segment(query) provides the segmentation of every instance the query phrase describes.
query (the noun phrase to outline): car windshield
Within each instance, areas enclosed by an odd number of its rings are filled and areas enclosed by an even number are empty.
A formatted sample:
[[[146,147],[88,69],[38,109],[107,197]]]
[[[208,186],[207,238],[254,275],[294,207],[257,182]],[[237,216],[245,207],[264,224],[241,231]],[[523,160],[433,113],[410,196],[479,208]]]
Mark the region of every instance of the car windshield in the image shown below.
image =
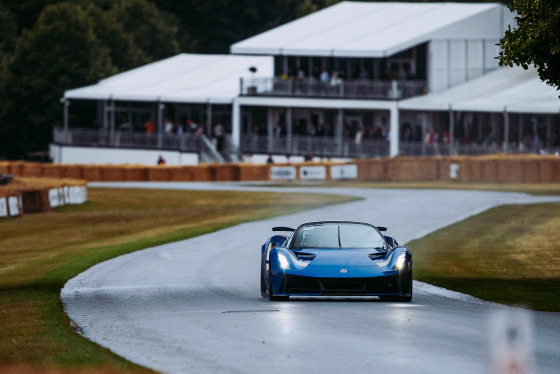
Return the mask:
[[[350,248],[354,249],[365,248],[385,248],[385,243],[384,239],[373,227],[364,224],[342,223],[328,223],[326,224],[319,224],[307,225],[299,228],[295,234],[292,247],[300,249],[307,248],[314,248],[337,249]]]

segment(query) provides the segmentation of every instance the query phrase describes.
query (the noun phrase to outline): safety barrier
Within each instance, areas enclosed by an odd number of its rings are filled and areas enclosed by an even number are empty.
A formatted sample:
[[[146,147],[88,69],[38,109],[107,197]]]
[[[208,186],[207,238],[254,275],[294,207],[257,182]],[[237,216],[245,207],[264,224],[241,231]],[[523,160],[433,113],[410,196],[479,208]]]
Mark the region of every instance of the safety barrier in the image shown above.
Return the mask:
[[[87,202],[87,186],[84,180],[63,179],[39,177],[22,177],[16,175],[13,181],[0,187],[0,218],[20,216],[27,213],[47,212],[54,208],[65,205],[74,204],[81,204]],[[23,164],[11,165],[8,169],[4,163],[0,167],[1,173],[8,171],[18,170],[22,172],[37,174],[37,168],[31,167],[32,165]]]
[[[336,180],[382,181],[399,182],[434,181],[521,183],[560,183],[560,158],[555,156],[523,155],[510,155],[500,154],[484,156],[437,156],[415,157],[400,156],[395,158],[373,159],[359,159],[344,163],[326,162],[322,163],[278,164],[255,165],[251,164],[203,164],[196,166],[93,165],[48,164],[21,162],[0,162],[0,173],[12,174],[19,176],[66,178],[82,179],[88,181],[253,181]]]

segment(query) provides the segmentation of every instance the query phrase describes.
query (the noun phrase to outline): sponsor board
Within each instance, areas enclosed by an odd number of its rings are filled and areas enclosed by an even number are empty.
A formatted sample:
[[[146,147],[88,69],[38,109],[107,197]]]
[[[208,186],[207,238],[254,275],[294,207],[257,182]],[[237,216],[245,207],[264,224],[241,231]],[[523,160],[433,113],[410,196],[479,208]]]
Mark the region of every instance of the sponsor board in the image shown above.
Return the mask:
[[[458,164],[450,164],[450,178],[453,179],[458,179],[459,177],[460,165]]]
[[[305,179],[322,180],[326,179],[326,170],[325,166],[302,166],[300,169],[300,179],[304,180]]]
[[[331,179],[356,179],[358,176],[358,170],[357,165],[353,164],[349,164],[351,165],[335,165],[331,166]]]
[[[7,217],[8,215],[8,208],[7,201],[5,197],[1,197],[0,200],[0,217]]]
[[[273,166],[270,170],[270,179],[273,180],[294,180],[296,177],[296,168],[292,166]]]
[[[49,199],[50,207],[53,208],[57,207],[61,205],[59,193],[58,189],[50,189],[49,192]]]
[[[21,197],[13,196],[12,196],[8,198],[8,202],[9,212],[10,216],[18,216],[22,214],[22,204]]]

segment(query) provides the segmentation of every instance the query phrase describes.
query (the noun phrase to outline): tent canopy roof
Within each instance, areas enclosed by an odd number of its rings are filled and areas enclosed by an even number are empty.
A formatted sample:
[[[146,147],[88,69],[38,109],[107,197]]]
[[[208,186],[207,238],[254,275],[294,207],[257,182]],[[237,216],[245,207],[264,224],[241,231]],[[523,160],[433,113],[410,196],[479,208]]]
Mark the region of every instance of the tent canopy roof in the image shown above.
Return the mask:
[[[513,22],[513,15],[503,4],[495,3],[404,3],[390,2],[382,3],[342,2],[332,6],[232,45],[230,51],[236,54],[256,54],[355,57],[381,57],[390,56],[407,49],[434,39],[489,39],[498,40],[502,35],[507,25]]]
[[[560,114],[560,105],[559,92],[553,87],[549,86],[539,79],[536,68],[532,67],[527,70],[519,67],[500,69],[442,92],[411,98],[400,102],[398,108],[408,110],[431,110],[442,111],[451,109],[461,111],[486,112],[540,113]]]
[[[139,67],[104,79],[93,85],[66,91],[64,97],[68,99],[79,99],[102,100],[109,99],[127,101],[146,101],[179,102],[229,104],[238,96],[240,88],[239,77],[251,75],[249,68],[254,67],[258,70],[253,76],[263,76],[268,77],[273,75],[273,57],[263,56],[205,55],[195,54],[180,54],[175,56]]]

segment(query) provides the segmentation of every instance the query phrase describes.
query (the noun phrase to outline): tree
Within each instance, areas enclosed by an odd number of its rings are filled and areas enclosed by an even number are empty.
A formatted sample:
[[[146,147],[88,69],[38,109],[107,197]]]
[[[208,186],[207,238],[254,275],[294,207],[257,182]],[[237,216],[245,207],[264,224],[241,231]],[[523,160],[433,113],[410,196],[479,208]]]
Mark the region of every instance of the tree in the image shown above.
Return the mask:
[[[0,3],[0,64],[4,58],[11,54],[15,45],[17,37],[17,25],[14,14],[6,7]]]
[[[501,66],[509,66],[518,65],[526,69],[531,65],[537,66],[539,77],[548,84],[560,89],[560,2],[556,0],[550,1],[528,0],[515,0],[509,6],[510,10],[516,13],[515,19],[517,23],[516,29],[509,26],[500,42],[502,49],[499,55],[499,62]]]
[[[2,102],[3,106],[2,127],[3,139],[10,138],[10,142],[4,146],[9,148],[4,151],[12,158],[21,156],[32,150],[45,150],[51,138],[53,124],[60,122],[61,108],[59,102],[64,90],[96,82],[98,79],[117,72],[109,57],[109,52],[95,36],[94,27],[86,11],[79,6],[71,3],[63,3],[46,7],[32,30],[26,30],[18,40],[13,55],[5,61],[5,68],[3,72]]]
[[[130,69],[178,53],[177,28],[175,18],[159,11],[153,4],[145,0],[97,0],[93,3],[85,0],[74,0],[46,6],[33,27],[24,31],[17,41],[13,55],[5,58],[0,68],[0,152],[11,158],[24,157],[29,151],[46,150],[51,140],[53,126],[61,123],[62,109],[59,101],[65,90],[95,83],[100,79],[124,70]]]

